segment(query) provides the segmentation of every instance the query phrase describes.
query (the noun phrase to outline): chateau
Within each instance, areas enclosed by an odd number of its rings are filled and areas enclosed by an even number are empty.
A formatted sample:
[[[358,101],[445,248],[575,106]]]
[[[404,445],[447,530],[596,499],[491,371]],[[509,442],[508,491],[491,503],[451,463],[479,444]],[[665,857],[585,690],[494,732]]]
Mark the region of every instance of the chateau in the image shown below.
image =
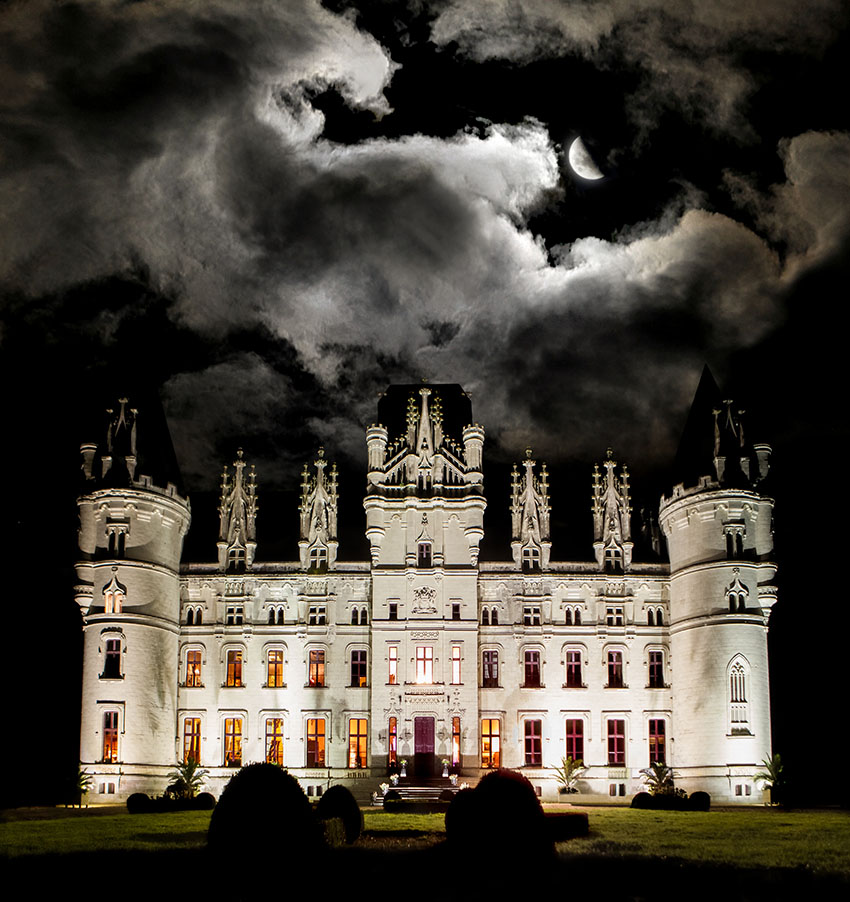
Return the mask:
[[[173,484],[155,485],[136,449],[146,416],[123,399],[111,413],[103,442],[83,445],[76,599],[82,609],[85,635],[80,759],[98,794],[161,793],[177,760],[192,757],[210,771],[209,786],[217,795],[240,764],[265,760],[285,766],[315,795],[331,780],[370,791],[404,760],[409,775],[441,774],[445,764],[472,784],[490,767],[521,769],[545,799],[557,797],[556,769],[567,755],[584,762],[580,793],[627,797],[641,788],[641,769],[656,761],[673,766],[681,789],[708,791],[717,802],[761,801],[754,774],[771,751],[766,627],[775,600],[771,499],[763,493],[771,449],[748,441],[738,408],[720,396],[707,370],[699,390],[713,402],[691,411],[693,480],[672,484],[654,516],[633,536],[630,476],[609,452],[589,476],[588,539],[586,561],[561,561],[551,542],[549,476],[529,451],[510,476],[511,561],[489,562],[478,557],[484,531],[483,428],[473,421],[470,401],[458,385],[393,385],[379,402],[379,424],[366,429],[368,467],[364,503],[370,559],[350,562],[340,556],[337,527],[339,491],[337,471],[320,450],[302,474],[298,560],[266,563],[258,557],[258,478],[242,451],[222,473],[216,562],[190,564],[180,560],[191,508]]]

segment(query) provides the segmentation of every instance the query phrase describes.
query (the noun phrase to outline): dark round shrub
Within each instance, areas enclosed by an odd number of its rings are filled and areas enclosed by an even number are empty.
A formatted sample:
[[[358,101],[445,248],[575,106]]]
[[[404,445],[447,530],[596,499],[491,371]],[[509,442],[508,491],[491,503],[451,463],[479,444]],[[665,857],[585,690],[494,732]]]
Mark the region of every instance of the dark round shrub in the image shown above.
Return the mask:
[[[148,812],[152,810],[152,800],[146,794],[138,792],[130,795],[127,800],[126,805],[128,813],[132,814]]]
[[[203,792],[196,796],[193,801],[193,807],[197,810],[214,810],[216,803],[215,796],[209,792]]]
[[[511,848],[522,856],[538,858],[553,854],[553,845],[547,829],[543,811],[533,786],[521,773],[505,769],[500,769],[486,774],[472,792],[472,801],[466,801],[464,792],[458,793],[447,814],[447,836],[452,830],[457,841],[469,846],[491,845],[493,836],[511,837]]]
[[[321,797],[316,809],[316,815],[322,822],[338,817],[342,822],[345,829],[345,842],[350,843],[356,842],[362,832],[364,822],[362,813],[352,793],[344,785],[338,784],[330,787]]]
[[[710,811],[710,796],[707,792],[701,791],[696,791],[690,795],[688,801],[690,809],[696,811]]]
[[[653,797],[647,792],[638,792],[631,800],[630,807],[637,809],[649,809],[653,807]]]
[[[276,854],[282,847],[291,852],[305,854],[319,847],[321,840],[309,801],[297,780],[275,764],[257,763],[242,768],[229,781],[213,811],[208,832],[208,849],[215,854],[230,855],[250,838],[252,850],[259,854]]]
[[[445,802],[451,803],[456,795],[456,791],[449,789],[445,789],[441,791],[439,796],[439,800]]]

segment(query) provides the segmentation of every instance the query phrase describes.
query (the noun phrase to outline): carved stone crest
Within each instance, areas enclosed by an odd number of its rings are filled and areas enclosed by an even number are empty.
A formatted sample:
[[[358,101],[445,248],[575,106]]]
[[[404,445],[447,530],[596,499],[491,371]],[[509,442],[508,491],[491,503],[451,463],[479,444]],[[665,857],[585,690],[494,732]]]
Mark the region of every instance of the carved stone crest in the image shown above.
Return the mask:
[[[413,590],[414,603],[412,609],[413,613],[436,613],[437,609],[437,592],[433,587],[425,586]]]

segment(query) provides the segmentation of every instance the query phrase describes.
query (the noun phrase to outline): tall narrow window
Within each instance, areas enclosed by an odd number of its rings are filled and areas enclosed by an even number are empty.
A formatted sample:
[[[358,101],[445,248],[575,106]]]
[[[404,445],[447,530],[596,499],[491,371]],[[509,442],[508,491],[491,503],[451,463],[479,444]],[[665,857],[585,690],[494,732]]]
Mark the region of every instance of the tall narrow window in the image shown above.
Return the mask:
[[[461,724],[460,717],[456,716],[452,718],[452,734],[451,757],[451,763],[453,767],[459,767],[461,762]]]
[[[540,655],[540,650],[526,650],[524,654],[524,687],[529,688],[537,688],[541,687]]]
[[[625,766],[625,721],[620,719],[612,719],[607,721],[608,764],[611,766]]]
[[[224,741],[224,765],[227,767],[240,767],[242,763],[242,718],[236,717],[225,718]]]
[[[283,718],[273,718],[267,718],[265,722],[265,759],[267,763],[275,764],[282,767],[284,762],[283,749]]]
[[[201,740],[201,721],[199,717],[184,717],[183,742],[183,761],[187,763],[190,759],[200,764],[201,756],[200,752]]]
[[[746,671],[741,663],[737,663],[730,669],[730,686],[731,718],[733,731],[737,728],[744,733],[748,721]]]
[[[104,610],[106,614],[115,613],[122,613],[125,599],[125,592],[115,584],[106,590],[104,594]],[[113,579],[113,583],[117,582]]]
[[[430,568],[432,565],[432,546],[430,542],[418,542],[417,557],[417,567]]]
[[[491,611],[491,616],[490,623],[494,626],[499,625],[499,614],[497,608],[493,608]]]
[[[398,647],[394,645],[388,647],[388,683],[395,686],[398,682]]]
[[[457,621],[461,619],[461,605],[458,601],[452,604],[452,620]]]
[[[190,649],[186,655],[186,686],[190,688],[198,688],[203,686],[202,679],[202,651],[195,649]]]
[[[577,649],[573,649],[566,652],[566,686],[569,688],[580,688],[583,686],[582,677],[582,658],[581,651]]]
[[[364,650],[353,650],[351,653],[351,660],[350,664],[351,676],[350,686],[354,687],[365,687],[367,684],[367,652]]]
[[[497,719],[483,719],[481,730],[481,765],[485,768],[496,768],[500,767],[500,721]]]
[[[103,757],[102,759],[104,763],[116,763],[118,760],[118,711],[106,711],[103,716]]]
[[[359,625],[359,609],[353,608],[351,614],[351,625]]]
[[[665,684],[664,675],[663,651],[649,651],[649,688],[663,688]]]
[[[321,687],[325,686],[325,651],[314,649],[309,651],[309,663],[308,684],[312,687]]]
[[[649,719],[649,762],[650,766],[656,763],[666,764],[666,724],[664,719]]]
[[[457,645],[452,646],[451,671],[451,683],[456,685],[461,683],[461,647]]]
[[[272,649],[268,651],[267,666],[267,686],[272,687],[281,687],[284,685],[283,680],[283,649]]]
[[[499,685],[499,668],[498,651],[494,650],[485,650],[482,654],[482,686],[485,688],[497,688]]]
[[[654,610],[650,608],[647,612],[647,623],[650,627],[655,625],[655,617]]]
[[[584,757],[584,719],[576,718],[566,720],[566,755],[576,761],[583,761]]]
[[[574,625],[581,625],[582,621],[581,610],[576,608],[574,612]]]
[[[105,643],[104,666],[102,677],[107,679],[112,678],[121,678],[121,639],[108,639]]]
[[[429,646],[421,647],[416,647],[416,682],[422,684],[428,684],[433,683],[433,647]]]
[[[572,610],[573,609],[567,608],[565,612],[565,625],[572,625],[573,621]]]
[[[526,720],[524,723],[524,764],[528,767],[538,767],[542,766],[542,721],[538,720]]]
[[[364,718],[349,718],[349,741],[348,764],[348,768],[363,768],[367,766],[367,720]]]
[[[608,682],[607,686],[610,688],[621,688],[624,686],[623,671],[623,655],[621,651],[609,651],[607,656],[608,662]]]
[[[243,685],[242,678],[242,672],[243,656],[241,650],[234,650],[232,649],[227,651],[226,662],[226,687],[240,687]]]
[[[481,615],[481,621],[482,625],[490,625],[490,616],[489,609],[483,607]]]
[[[394,621],[398,619],[398,602],[388,602],[388,619]]]
[[[398,738],[397,717],[390,717],[388,725],[388,764],[392,766],[397,764],[398,760],[397,754],[398,750]]]
[[[324,718],[309,718],[307,721],[307,746],[306,767],[323,767],[325,764],[325,740],[326,734]]]

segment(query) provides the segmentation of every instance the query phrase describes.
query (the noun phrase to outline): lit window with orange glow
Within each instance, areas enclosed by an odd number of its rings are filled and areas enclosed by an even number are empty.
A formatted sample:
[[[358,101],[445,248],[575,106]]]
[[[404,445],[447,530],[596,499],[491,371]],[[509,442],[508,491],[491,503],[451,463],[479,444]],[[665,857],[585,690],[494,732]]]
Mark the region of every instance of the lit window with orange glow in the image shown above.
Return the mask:
[[[187,652],[186,657],[186,675],[185,686],[191,688],[198,688],[202,687],[202,651],[193,649]]]
[[[283,650],[279,649],[273,649],[268,651],[267,664],[267,686],[272,687],[281,687],[284,685],[283,680]]]
[[[485,768],[498,768],[500,765],[500,723],[499,719],[483,719],[481,723],[481,766]]]
[[[349,718],[349,741],[348,764],[348,768],[363,768],[367,766],[367,720],[364,718]]]
[[[397,717],[390,717],[388,725],[388,765],[396,765],[398,760],[397,755],[397,742],[398,738]]]
[[[265,759],[267,763],[275,764],[282,767],[284,762],[283,753],[283,718],[267,718],[265,722]]]
[[[224,741],[224,765],[227,767],[239,767],[242,763],[242,718],[235,717],[231,718],[225,718]]]
[[[105,711],[103,717],[103,754],[102,759],[104,763],[118,763],[118,711]]]
[[[241,650],[233,649],[227,651],[226,660],[226,681],[225,685],[228,687],[239,687],[243,686],[242,675],[243,655]]]
[[[326,725],[324,718],[309,718],[307,722],[306,767],[323,767],[325,763]]]
[[[398,682],[398,646],[390,646],[388,649],[388,663],[389,667],[388,678],[388,683],[395,686]]]
[[[308,685],[312,687],[325,687],[325,651],[314,649],[309,651]]]
[[[461,724],[460,717],[456,716],[452,718],[452,734],[451,757],[451,763],[453,767],[460,767],[461,731]]]
[[[432,646],[421,646],[416,648],[416,682],[420,684],[429,684],[433,683],[433,668],[434,658]]]
[[[201,720],[197,717],[189,717],[184,718],[183,741],[183,761],[186,762],[190,760],[200,763],[201,730]]]

